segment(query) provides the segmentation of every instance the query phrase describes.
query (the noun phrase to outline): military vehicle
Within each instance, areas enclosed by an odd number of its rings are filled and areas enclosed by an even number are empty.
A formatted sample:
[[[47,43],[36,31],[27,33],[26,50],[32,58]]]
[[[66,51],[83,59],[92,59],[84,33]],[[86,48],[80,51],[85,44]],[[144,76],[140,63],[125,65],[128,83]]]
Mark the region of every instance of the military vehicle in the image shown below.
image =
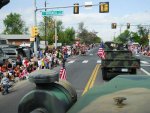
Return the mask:
[[[140,59],[138,59],[133,56],[131,51],[127,49],[127,46],[122,44],[116,43],[109,41],[111,42],[105,42],[104,45],[105,59],[102,59],[101,66],[102,73],[103,79],[103,80],[107,80],[118,75],[118,74],[125,73],[136,74],[136,69],[139,68],[140,68]],[[110,73],[112,74],[109,74]]]
[[[77,101],[77,94],[75,90],[69,82],[63,80],[59,80],[59,77],[57,72],[48,70],[49,69],[43,69],[45,70],[41,70],[33,72],[29,77],[30,81],[35,83],[36,87],[22,98],[19,104],[18,111],[18,113],[150,113],[149,105],[150,103],[150,76],[142,75],[119,75],[110,81],[102,85],[95,86],[91,89],[85,94]]]
[[[42,69],[44,70],[39,70],[35,71],[30,74],[29,79],[30,81],[36,84],[36,87],[22,98],[19,105],[18,109],[18,113],[66,113],[71,106],[77,101],[77,94],[75,90],[68,81],[59,80],[59,76],[58,72],[52,70],[46,69]]]
[[[136,75],[138,76],[130,75],[119,75],[110,81],[105,84],[101,86],[96,86],[94,87],[84,95],[71,107],[67,113],[150,113],[149,105],[150,103],[150,84],[149,86],[150,81],[150,77],[145,75]]]

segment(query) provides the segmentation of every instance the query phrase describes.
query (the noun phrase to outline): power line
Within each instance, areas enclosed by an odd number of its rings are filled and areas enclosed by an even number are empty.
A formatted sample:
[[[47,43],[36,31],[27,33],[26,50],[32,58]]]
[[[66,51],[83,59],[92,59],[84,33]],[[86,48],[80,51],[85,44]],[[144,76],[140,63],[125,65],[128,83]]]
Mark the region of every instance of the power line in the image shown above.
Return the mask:
[[[37,10],[41,10],[50,9],[60,9],[69,8],[73,8],[75,6],[73,5],[69,6],[63,6],[55,7],[51,7],[47,8],[49,7],[45,8],[46,7],[42,8],[37,8]],[[87,7],[98,6],[100,4],[95,4],[91,5],[79,5],[79,7]]]

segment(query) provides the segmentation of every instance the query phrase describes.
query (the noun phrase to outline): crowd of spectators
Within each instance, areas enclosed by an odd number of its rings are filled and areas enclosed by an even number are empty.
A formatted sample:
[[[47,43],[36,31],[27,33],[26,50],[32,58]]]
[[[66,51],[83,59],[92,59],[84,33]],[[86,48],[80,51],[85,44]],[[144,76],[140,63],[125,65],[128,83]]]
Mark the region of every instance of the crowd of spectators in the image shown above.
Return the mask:
[[[18,78],[18,80],[22,80],[27,79],[29,74],[34,71],[36,70],[43,69],[53,69],[53,68],[58,66],[65,67],[65,63],[68,57],[72,55],[79,55],[81,52],[82,48],[80,46],[80,48],[75,46],[75,47],[73,46],[69,48],[66,47],[68,46],[58,48],[56,49],[51,49],[47,46],[44,50],[39,49],[37,53],[38,53],[36,57],[35,54],[33,54],[31,59],[29,59],[26,57],[22,58],[19,54],[15,63],[10,59],[6,60],[5,61],[4,63],[0,65],[0,81],[6,74],[10,81],[16,81],[16,78]],[[89,47],[85,48],[88,49],[88,48]],[[93,47],[92,45],[91,47]]]
[[[12,62],[12,60],[10,59],[6,60],[4,64],[0,65],[0,72],[1,78],[3,77],[3,73],[7,73],[9,78],[9,79],[13,81],[17,77],[21,80],[27,78],[29,74],[30,73],[34,71],[34,70],[41,69],[52,69],[57,66],[60,65],[64,64],[67,57],[67,55],[66,50],[60,49],[56,49],[58,50],[53,49],[51,50],[48,49],[44,50],[39,50],[38,53],[38,57],[36,57],[33,53],[33,57],[30,59],[29,59],[26,57],[22,59],[19,55],[18,55],[16,63]]]
[[[67,57],[67,52],[66,48],[52,49],[46,48],[45,50],[41,50],[39,49],[37,53],[38,53],[36,58],[35,54],[33,54],[31,59],[29,59],[26,57],[22,58],[19,54],[15,63],[10,59],[7,60],[6,59],[4,63],[0,65],[0,82],[4,76],[5,77],[4,75],[8,75],[6,76],[10,79],[9,80],[14,82],[17,80],[15,79],[22,80],[27,79],[29,74],[34,71],[36,70],[43,69],[52,69],[57,66],[60,65],[64,67],[65,67],[65,62],[68,56]]]
[[[150,56],[150,46],[144,46],[136,45],[132,45],[129,49],[131,50],[133,54],[141,54],[146,56]]]
[[[150,56],[150,46],[145,46],[141,47],[141,54],[148,56]]]

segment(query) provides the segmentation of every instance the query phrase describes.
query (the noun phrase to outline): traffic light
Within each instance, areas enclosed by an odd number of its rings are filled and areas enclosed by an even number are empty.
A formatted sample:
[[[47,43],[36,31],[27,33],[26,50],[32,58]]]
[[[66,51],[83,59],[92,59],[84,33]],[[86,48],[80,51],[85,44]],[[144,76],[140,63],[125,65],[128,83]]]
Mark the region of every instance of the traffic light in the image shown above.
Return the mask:
[[[100,2],[99,7],[99,12],[102,13],[108,13],[109,11],[109,2]]]
[[[31,33],[31,37],[35,37],[39,34],[38,31],[38,27],[34,26],[35,27],[32,27]]]
[[[74,5],[74,14],[79,14],[79,5],[80,4],[76,3]]]
[[[127,23],[127,29],[130,29],[130,23]]]
[[[116,23],[112,23],[111,27],[112,29],[116,29],[117,25]]]
[[[4,6],[8,4],[10,1],[11,0],[0,0],[0,9]]]

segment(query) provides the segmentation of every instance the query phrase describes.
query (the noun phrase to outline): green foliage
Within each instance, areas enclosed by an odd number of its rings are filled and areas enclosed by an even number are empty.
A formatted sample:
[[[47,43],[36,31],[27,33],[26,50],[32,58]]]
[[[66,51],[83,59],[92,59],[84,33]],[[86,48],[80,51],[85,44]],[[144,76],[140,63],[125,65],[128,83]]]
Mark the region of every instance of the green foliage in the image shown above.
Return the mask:
[[[140,37],[140,44],[143,45],[148,45],[149,40],[148,39],[149,29],[145,27],[143,27],[139,25],[138,28],[138,33]]]
[[[41,23],[40,21],[39,27],[40,31],[40,35],[43,37],[40,39],[45,40],[45,21],[46,23],[46,30],[47,28],[46,40],[50,43],[48,44],[53,44],[55,41],[54,37],[55,35],[55,20],[51,17],[45,17]],[[56,40],[60,43],[66,44],[70,44],[73,43],[75,36],[75,30],[72,28],[68,28],[64,30],[63,23],[63,22],[59,20],[58,22],[57,20],[57,30],[58,40]]]
[[[148,45],[149,39],[148,41],[149,28],[144,27],[139,25],[137,28],[139,30],[136,32],[131,32],[127,30],[126,30],[122,33],[116,38],[114,40],[115,42],[122,43],[126,43],[130,40],[134,41],[132,42],[137,42],[142,45]]]
[[[115,37],[115,42],[122,43],[127,43],[130,38],[130,31],[126,30],[124,32],[120,34],[116,39]]]
[[[20,34],[27,33],[28,29],[26,28],[25,27],[25,22],[21,19],[21,15],[16,13],[11,13],[8,15],[7,16],[3,21],[5,28],[6,29],[2,32],[5,34]]]
[[[73,44],[73,43],[75,40],[75,30],[72,28],[74,27],[70,28],[67,28],[64,32],[64,37],[65,43],[69,44]]]
[[[92,31],[94,32],[90,32],[85,28],[84,27],[84,23],[82,22],[80,22],[78,27],[79,31],[78,36],[81,40],[81,43],[91,44],[92,43],[98,43],[102,40],[96,35],[96,32]]]
[[[131,32],[131,38],[130,39],[134,41],[135,42],[136,42],[140,43],[141,41],[140,37],[137,32]]]

